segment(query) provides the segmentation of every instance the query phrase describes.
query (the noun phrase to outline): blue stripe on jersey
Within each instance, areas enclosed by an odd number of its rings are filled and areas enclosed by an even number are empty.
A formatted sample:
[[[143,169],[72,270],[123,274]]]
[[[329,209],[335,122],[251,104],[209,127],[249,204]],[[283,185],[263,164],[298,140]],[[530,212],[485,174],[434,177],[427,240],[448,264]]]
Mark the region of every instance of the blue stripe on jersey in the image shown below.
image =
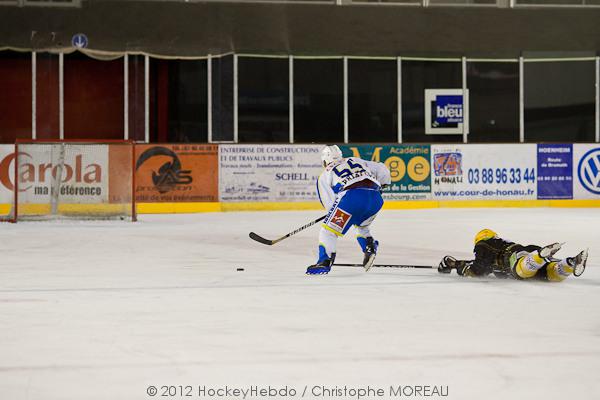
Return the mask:
[[[319,183],[320,175],[318,180],[317,178],[316,187],[317,185],[317,192],[319,200],[322,206],[325,207],[322,200],[321,201],[321,197],[319,187]]]

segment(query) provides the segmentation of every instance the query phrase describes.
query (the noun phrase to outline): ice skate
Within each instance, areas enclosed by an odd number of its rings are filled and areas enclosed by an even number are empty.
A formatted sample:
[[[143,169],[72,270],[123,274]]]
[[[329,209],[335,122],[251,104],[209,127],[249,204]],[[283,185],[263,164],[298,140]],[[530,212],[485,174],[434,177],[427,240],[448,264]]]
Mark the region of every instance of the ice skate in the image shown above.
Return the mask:
[[[555,243],[548,245],[538,250],[540,257],[545,258],[550,258],[559,251],[564,243]]]
[[[364,266],[365,271],[369,271],[373,264],[375,259],[378,246],[378,241],[376,241],[371,237],[366,238],[366,243],[364,251],[363,268]]]
[[[336,253],[332,253],[331,257],[328,256],[323,246],[319,246],[319,258],[316,264],[309,266],[306,271],[306,275],[321,275],[328,274],[330,271],[335,259]]]
[[[330,272],[331,268],[331,260],[325,260],[313,265],[312,265],[307,268],[306,273],[308,275],[322,275],[327,274]]]
[[[585,270],[588,256],[588,249],[582,251],[576,256],[567,258],[567,262],[573,269],[573,275],[577,277],[583,274]]]

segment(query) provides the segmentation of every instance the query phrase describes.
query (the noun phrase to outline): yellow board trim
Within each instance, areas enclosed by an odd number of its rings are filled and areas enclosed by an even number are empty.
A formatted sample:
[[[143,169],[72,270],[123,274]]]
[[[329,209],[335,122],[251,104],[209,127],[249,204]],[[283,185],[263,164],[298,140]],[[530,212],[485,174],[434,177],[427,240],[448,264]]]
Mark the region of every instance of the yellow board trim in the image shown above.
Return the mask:
[[[316,202],[241,202],[221,203],[217,202],[209,203],[138,203],[138,213],[142,214],[151,213],[181,213],[251,211],[274,211],[323,210],[322,204]],[[428,201],[386,201],[383,208],[387,210],[408,209],[459,208],[530,208],[545,207],[568,208],[600,208],[600,200],[474,200],[438,201],[430,200]]]
[[[289,210],[318,210],[323,208],[317,200],[313,202],[241,202],[221,203],[222,211],[266,211]]]
[[[213,212],[252,211],[279,211],[302,210],[324,210],[319,202],[241,202],[237,203],[207,202],[169,203],[137,203],[137,211],[140,214],[196,213]],[[387,210],[449,208],[533,208],[542,207],[565,208],[600,208],[600,200],[587,200],[454,200],[436,201],[432,200],[422,201],[386,201],[383,208]],[[91,205],[77,205],[77,208],[81,208],[80,212],[85,213],[91,210],[106,211],[107,204],[99,207]],[[9,215],[11,208],[11,204],[0,204],[0,215]],[[46,210],[24,209],[26,214],[34,214],[48,211]],[[33,207],[44,207],[48,209],[48,205],[38,205]],[[117,206],[122,210],[122,205]]]
[[[588,200],[451,200],[437,201],[433,200],[425,201],[386,201],[383,208],[386,209],[417,209],[440,208],[529,208],[544,207],[567,208],[591,208],[600,207],[600,200],[594,200],[590,199]]]
[[[137,203],[137,214],[157,214],[180,213],[193,213],[214,212],[218,212],[222,211],[221,203],[217,202],[183,202],[179,203]]]
[[[57,205],[57,213],[66,215],[105,214],[124,214],[131,210],[131,204],[120,204],[100,203],[80,204],[62,203]],[[51,205],[46,203],[47,204],[19,204],[19,215],[49,215],[52,211]]]
[[[319,202],[238,202],[233,203],[211,202],[200,202],[194,203],[190,202],[188,203],[137,203],[137,212],[140,214],[180,213],[226,212],[239,211],[256,211],[301,210],[316,210],[323,209]]]

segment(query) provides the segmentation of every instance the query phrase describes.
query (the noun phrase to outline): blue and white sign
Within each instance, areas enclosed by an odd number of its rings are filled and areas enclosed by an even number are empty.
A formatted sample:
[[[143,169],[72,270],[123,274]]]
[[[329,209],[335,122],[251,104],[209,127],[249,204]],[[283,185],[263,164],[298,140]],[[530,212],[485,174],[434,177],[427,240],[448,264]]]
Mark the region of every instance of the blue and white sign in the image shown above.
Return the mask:
[[[72,40],[71,42],[73,47],[80,48],[87,48],[89,43],[88,39],[86,35],[82,33],[78,33],[78,34],[73,35]]]
[[[574,144],[574,154],[576,162],[574,166],[573,175],[575,179],[575,183],[574,187],[575,193],[575,198],[584,199],[598,199],[600,196],[600,145],[596,144]]]
[[[468,145],[431,145],[432,160],[432,195],[434,200],[536,200],[536,160],[535,156],[536,144],[470,144]]]
[[[468,120],[468,89],[466,92],[465,101],[463,101],[463,89],[425,89],[425,134],[463,134],[465,129],[469,125],[464,123]]]
[[[318,202],[316,190],[316,182],[323,169],[321,164],[320,153],[323,145],[219,145],[219,191],[220,201],[229,202],[260,201],[309,201]]]
[[[537,183],[538,199],[573,199],[573,144],[538,144],[538,153],[537,157],[538,163],[538,174]]]

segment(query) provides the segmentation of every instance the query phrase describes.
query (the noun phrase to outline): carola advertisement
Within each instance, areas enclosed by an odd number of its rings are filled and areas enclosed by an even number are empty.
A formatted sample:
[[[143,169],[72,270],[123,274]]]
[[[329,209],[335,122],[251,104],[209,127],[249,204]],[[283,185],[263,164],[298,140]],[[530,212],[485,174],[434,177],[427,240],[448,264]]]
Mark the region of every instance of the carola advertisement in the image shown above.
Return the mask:
[[[19,197],[21,201],[33,204],[49,204],[56,176],[62,172],[62,176],[59,195],[63,203],[96,203],[109,201],[109,150],[107,146],[95,146],[93,151],[84,145],[72,144],[64,154],[64,163],[59,162],[59,158],[51,149],[51,145],[33,145],[29,144],[20,146],[19,189]],[[15,163],[14,144],[0,147],[0,199],[3,204],[6,200],[7,193],[12,195],[14,187],[14,167]]]

